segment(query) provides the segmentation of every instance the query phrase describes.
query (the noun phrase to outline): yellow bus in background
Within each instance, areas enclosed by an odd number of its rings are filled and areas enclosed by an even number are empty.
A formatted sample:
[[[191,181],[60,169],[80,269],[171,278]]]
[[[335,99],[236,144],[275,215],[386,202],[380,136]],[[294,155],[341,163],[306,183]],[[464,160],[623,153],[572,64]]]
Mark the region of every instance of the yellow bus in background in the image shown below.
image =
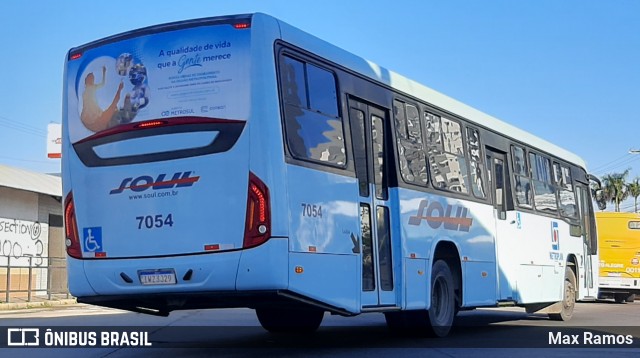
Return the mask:
[[[637,294],[640,295],[640,214],[632,213],[606,212],[597,212],[596,216],[599,246],[600,269],[599,274],[599,298],[612,298],[617,302],[632,302]]]

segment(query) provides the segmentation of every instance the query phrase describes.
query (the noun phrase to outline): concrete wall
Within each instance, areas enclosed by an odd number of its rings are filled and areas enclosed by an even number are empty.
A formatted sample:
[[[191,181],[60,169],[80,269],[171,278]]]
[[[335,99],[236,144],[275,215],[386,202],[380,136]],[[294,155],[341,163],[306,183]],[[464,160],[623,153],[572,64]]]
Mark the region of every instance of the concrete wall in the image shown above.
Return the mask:
[[[21,291],[32,290],[34,295],[45,294],[49,288],[54,293],[66,292],[67,284],[64,235],[62,225],[63,210],[60,198],[42,194],[4,187],[0,187],[0,302],[4,299],[8,280],[11,291]],[[12,292],[10,297],[26,297],[27,292]],[[31,281],[31,288],[27,283]]]

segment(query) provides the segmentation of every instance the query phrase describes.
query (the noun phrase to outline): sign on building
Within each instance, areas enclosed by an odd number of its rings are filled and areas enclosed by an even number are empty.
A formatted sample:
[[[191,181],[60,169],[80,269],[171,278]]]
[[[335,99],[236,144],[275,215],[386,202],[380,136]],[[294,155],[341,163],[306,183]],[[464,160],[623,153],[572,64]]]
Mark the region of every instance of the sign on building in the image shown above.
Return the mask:
[[[57,123],[49,123],[47,129],[47,152],[48,158],[61,158],[61,124]]]

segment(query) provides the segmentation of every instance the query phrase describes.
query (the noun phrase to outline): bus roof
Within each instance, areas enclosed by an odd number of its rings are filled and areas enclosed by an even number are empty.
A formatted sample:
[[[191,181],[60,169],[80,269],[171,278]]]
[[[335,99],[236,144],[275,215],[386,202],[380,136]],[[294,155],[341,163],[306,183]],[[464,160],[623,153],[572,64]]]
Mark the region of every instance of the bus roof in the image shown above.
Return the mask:
[[[436,107],[464,118],[483,127],[492,129],[517,141],[554,155],[561,159],[579,166],[586,168],[586,164],[584,160],[575,154],[523,130],[480,111],[430,88],[346,51],[340,48],[279,20],[282,39],[293,44],[301,47],[371,79],[382,83],[408,95],[416,98]],[[257,13],[254,17],[269,16]]]

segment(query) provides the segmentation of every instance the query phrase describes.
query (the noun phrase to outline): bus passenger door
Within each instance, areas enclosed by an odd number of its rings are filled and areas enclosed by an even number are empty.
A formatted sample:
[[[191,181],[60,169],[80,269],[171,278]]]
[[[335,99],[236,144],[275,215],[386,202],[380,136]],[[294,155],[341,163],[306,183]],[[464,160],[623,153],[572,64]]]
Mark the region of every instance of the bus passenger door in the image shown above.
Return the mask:
[[[597,298],[598,292],[599,272],[599,268],[597,234],[592,223],[595,219],[591,202],[590,189],[578,183],[576,189],[583,242],[583,248],[584,266],[581,273],[578,269],[578,284],[581,297],[588,297]]]
[[[354,154],[355,168],[359,186],[359,207],[361,224],[360,245],[362,284],[361,304],[363,309],[384,306],[397,306],[393,267],[391,238],[392,230],[390,219],[387,169],[394,165],[387,162],[392,157],[387,154],[388,116],[388,110],[351,98],[349,98],[349,116]]]
[[[497,281],[498,289],[497,296],[499,301],[510,301],[514,300],[513,288],[515,287],[516,279],[513,273],[517,271],[517,253],[518,251],[517,244],[514,242],[512,232],[514,224],[507,219],[507,183],[509,179],[507,173],[507,157],[506,153],[502,152],[486,147],[486,162],[491,191],[491,196],[494,208],[495,227],[496,263]]]

